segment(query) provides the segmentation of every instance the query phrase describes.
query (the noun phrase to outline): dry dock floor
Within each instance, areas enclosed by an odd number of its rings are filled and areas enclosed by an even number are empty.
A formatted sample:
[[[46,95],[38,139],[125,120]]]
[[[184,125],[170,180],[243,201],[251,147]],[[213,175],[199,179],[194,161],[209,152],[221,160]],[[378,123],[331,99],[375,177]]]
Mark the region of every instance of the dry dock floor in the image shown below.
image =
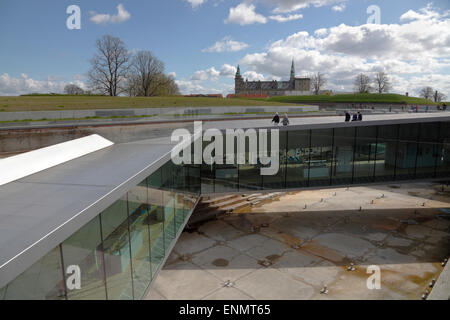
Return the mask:
[[[238,212],[203,224],[193,231],[183,233],[148,294],[148,299],[380,299],[420,299],[432,280],[437,279],[443,268],[440,263],[450,255],[450,190],[439,185],[428,183],[346,188],[295,192],[286,193],[274,201],[259,206],[242,209]],[[372,274],[366,269],[371,265],[379,266],[381,274],[381,289],[368,289],[367,280]],[[320,292],[325,286],[328,290],[326,294]]]

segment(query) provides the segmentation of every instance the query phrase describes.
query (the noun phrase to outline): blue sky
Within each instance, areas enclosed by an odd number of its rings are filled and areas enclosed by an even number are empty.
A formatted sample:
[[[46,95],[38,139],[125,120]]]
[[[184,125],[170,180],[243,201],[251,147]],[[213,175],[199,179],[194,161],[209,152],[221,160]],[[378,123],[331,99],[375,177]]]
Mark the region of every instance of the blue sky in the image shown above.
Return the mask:
[[[166,64],[166,73],[175,73],[179,85],[184,93],[208,92],[232,92],[234,67],[239,63],[244,76],[250,79],[280,79],[289,75],[290,59],[295,58],[297,75],[306,75],[319,71],[327,74],[329,88],[338,91],[351,91],[353,78],[359,72],[372,73],[383,68],[392,78],[395,92],[417,92],[422,85],[430,85],[450,96],[450,13],[450,2],[446,0],[425,1],[421,0],[169,0],[162,1],[124,0],[42,0],[38,1],[20,0],[1,0],[0,8],[0,94],[21,94],[31,90],[57,91],[70,82],[84,86],[96,39],[106,34],[120,37],[130,50],[150,50]],[[69,30],[66,26],[68,5],[78,5],[81,9],[81,30]],[[377,5],[381,11],[381,26],[367,25],[367,7]],[[101,23],[94,18],[98,14],[119,15],[116,19]],[[118,13],[118,5],[126,14],[123,18]],[[423,35],[423,28],[436,31]],[[389,41],[401,44],[400,48]],[[281,22],[284,18],[292,21]]]

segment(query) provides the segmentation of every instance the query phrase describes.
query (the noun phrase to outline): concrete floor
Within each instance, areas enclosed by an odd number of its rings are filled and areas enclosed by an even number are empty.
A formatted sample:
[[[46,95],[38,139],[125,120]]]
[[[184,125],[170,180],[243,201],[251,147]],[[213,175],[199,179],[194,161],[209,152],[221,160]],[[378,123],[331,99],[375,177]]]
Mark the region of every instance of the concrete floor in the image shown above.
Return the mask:
[[[443,268],[440,264],[450,253],[450,192],[440,190],[439,186],[430,184],[399,185],[347,188],[296,192],[287,194],[274,201],[205,223],[192,233],[184,232],[148,294],[148,299],[380,299],[420,299],[432,279],[437,279]],[[369,265],[378,265],[381,270],[381,290],[368,290],[366,282],[371,275],[366,272]],[[328,291],[327,295],[319,293],[326,284]],[[354,271],[346,270],[354,262]]]

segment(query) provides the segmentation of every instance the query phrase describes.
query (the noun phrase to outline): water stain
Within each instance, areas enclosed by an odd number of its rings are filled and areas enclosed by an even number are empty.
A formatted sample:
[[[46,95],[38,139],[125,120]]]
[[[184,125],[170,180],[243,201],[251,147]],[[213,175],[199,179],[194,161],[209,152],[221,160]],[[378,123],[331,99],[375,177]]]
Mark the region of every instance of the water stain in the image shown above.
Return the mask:
[[[227,267],[229,265],[229,261],[225,259],[220,258],[215,260],[211,263],[214,265],[218,267]]]
[[[266,259],[270,261],[272,263],[274,263],[280,258],[282,257],[279,255],[273,254],[275,255],[272,255],[266,256]]]

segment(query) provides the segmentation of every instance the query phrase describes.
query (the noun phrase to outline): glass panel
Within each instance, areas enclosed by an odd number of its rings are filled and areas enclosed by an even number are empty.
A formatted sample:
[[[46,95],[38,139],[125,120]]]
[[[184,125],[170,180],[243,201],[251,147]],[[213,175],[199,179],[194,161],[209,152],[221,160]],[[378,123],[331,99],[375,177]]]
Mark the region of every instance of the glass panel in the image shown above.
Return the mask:
[[[308,168],[310,152],[310,130],[305,130],[301,131],[288,131],[287,161],[287,188],[291,188],[308,187],[308,176],[309,168]]]
[[[175,193],[171,191],[163,191],[163,197],[164,227],[164,245],[166,253],[176,236],[175,213]]]
[[[370,126],[368,127],[357,127],[356,137],[356,144],[354,160],[354,164],[353,183],[368,183],[373,182],[374,178],[374,172],[375,160],[377,145],[377,126]]]
[[[0,290],[0,300],[4,300],[5,299],[6,287],[2,288]]]
[[[134,299],[141,299],[151,281],[152,276],[151,273],[150,250],[150,232],[148,208],[148,194],[147,181],[145,180],[128,193],[129,224],[130,232],[130,240],[132,260],[134,294]]]
[[[149,221],[151,241],[150,243],[151,247],[151,263],[152,277],[155,273],[163,260],[165,255],[164,238],[164,218],[163,195],[163,191],[151,187],[149,194]]]
[[[338,128],[334,129],[334,149],[333,174],[332,185],[343,185],[352,183],[353,169],[354,150],[355,138],[355,127],[349,127],[347,128]]]
[[[184,200],[184,218],[186,219],[193,209],[196,202],[198,198],[198,196],[188,194],[184,194],[183,198]]]
[[[237,168],[238,174],[237,178],[239,185],[236,191],[257,190],[261,189],[262,185],[262,177],[260,173],[260,164],[250,164],[248,160],[249,158],[249,144],[246,140],[246,145],[245,154],[246,164],[241,164],[234,166]],[[237,145],[236,138],[234,145],[234,163],[237,164],[237,158],[238,154],[237,151]],[[234,138],[234,136],[226,135],[226,142],[228,138],[229,139]]]
[[[81,271],[81,289],[69,290],[67,294],[69,300],[101,300],[106,299],[105,283],[104,278],[103,251],[100,228],[100,220],[99,215],[62,243],[62,247],[64,263],[66,268],[71,265],[79,266]]]
[[[310,157],[309,184],[311,186],[324,186],[330,184],[330,176],[333,159],[333,129],[318,129],[316,130],[312,130],[311,141]]]
[[[207,194],[214,193],[215,168],[215,164],[209,165],[202,163],[201,168],[201,182],[202,180],[201,187],[201,191],[203,194]]]
[[[186,175],[186,191],[192,193],[199,194],[201,190],[200,168],[200,165],[187,165],[186,167],[185,165]]]
[[[375,181],[390,181],[394,180],[395,168],[395,164],[398,130],[398,125],[388,125],[386,126],[378,126],[378,141],[376,151]]]
[[[126,196],[117,201],[111,206],[103,212],[101,214],[105,263],[108,299],[114,300],[117,299],[124,300],[133,298],[131,271],[130,248],[129,240],[127,206]]]
[[[185,218],[184,211],[184,195],[180,193],[176,193],[175,196],[175,218],[176,234],[177,234],[182,231],[181,228],[184,223]]]
[[[279,169],[277,174],[273,175],[266,175],[262,176],[263,185],[263,189],[278,189],[285,188],[286,182],[286,158],[287,132],[288,131],[284,130],[279,132]],[[272,135],[268,135],[268,146],[271,146]],[[262,173],[257,173],[260,175]],[[270,150],[270,147],[267,148]]]
[[[438,142],[439,138],[440,123],[424,123],[420,125],[420,143],[418,144],[417,151],[416,174],[416,178],[427,178],[435,176],[435,166],[438,164],[442,149]]]
[[[401,124],[399,130],[399,142],[397,146],[396,173],[396,180],[407,180],[415,178],[415,169],[417,154],[417,142],[419,135],[419,124]]]
[[[65,293],[59,245],[29,268],[6,286],[5,300],[61,300],[65,299]]]
[[[448,177],[450,174],[450,122],[442,122],[440,129],[440,135],[439,139],[441,143],[440,148],[440,158],[438,162],[437,173],[438,176]]]

